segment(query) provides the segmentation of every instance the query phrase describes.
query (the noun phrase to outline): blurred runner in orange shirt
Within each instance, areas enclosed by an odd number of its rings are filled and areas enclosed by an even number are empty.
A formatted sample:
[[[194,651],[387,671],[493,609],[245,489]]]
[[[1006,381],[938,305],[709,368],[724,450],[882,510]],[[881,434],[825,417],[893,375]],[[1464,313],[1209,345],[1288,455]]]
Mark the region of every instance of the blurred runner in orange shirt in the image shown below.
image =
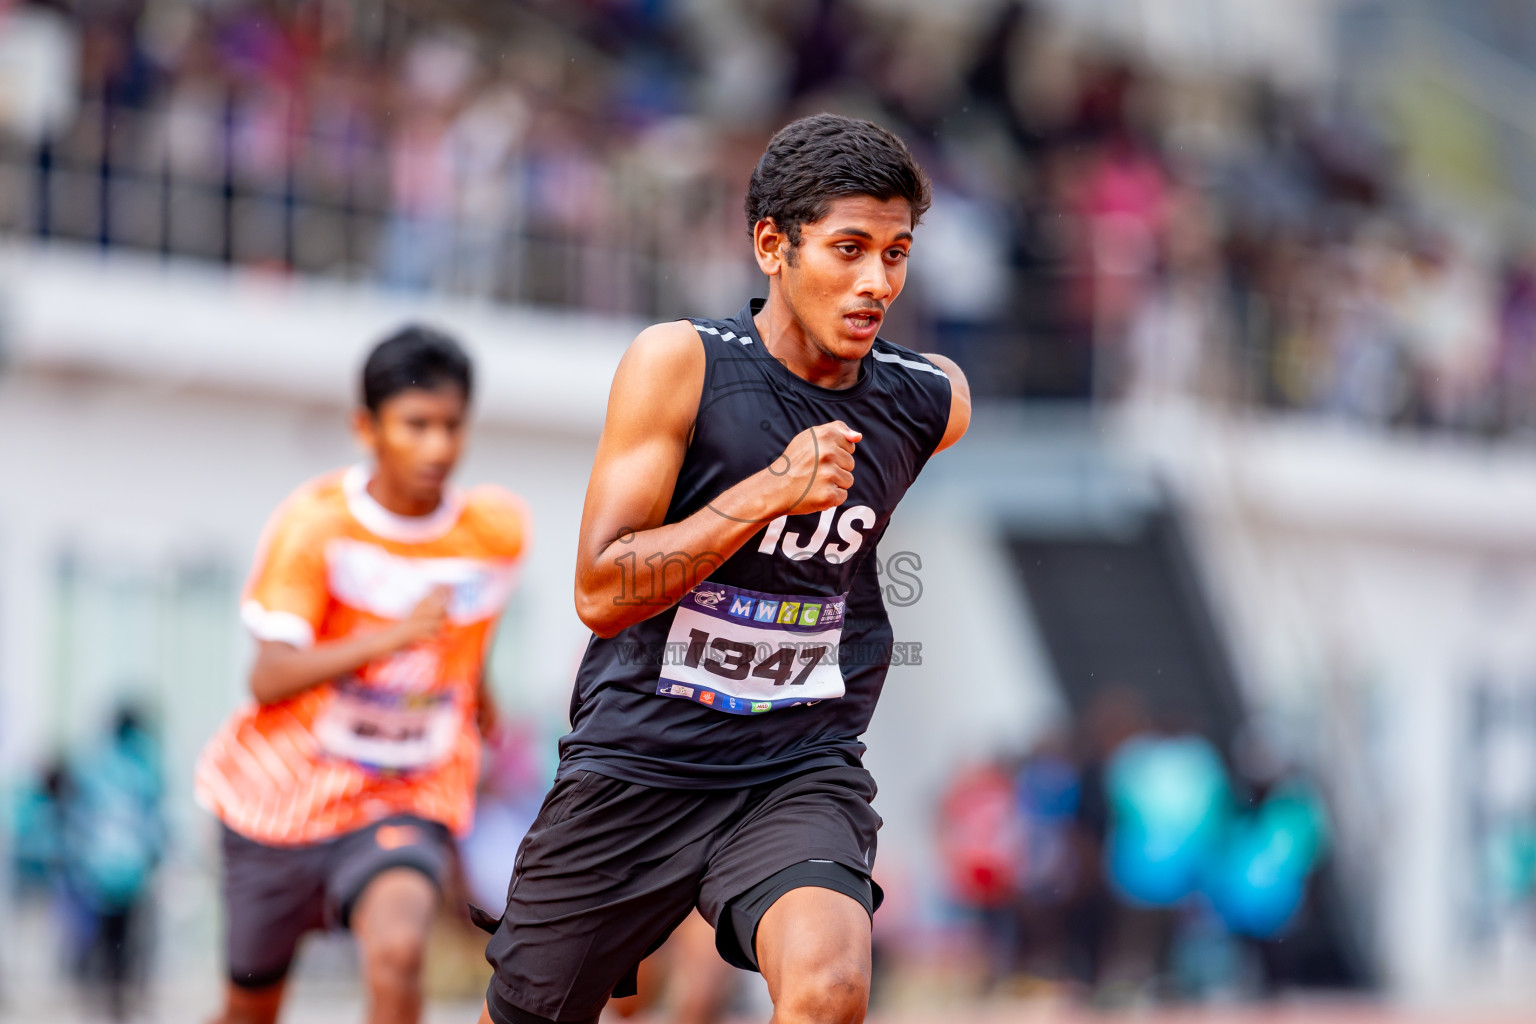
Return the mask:
[[[242,618],[260,645],[249,679],[255,701],[236,713],[209,743],[197,768],[197,796],[222,821],[229,983],[223,1022],[272,1022],[279,1010],[285,978],[302,933],[315,928],[348,927],[358,939],[368,990],[369,1020],[378,1024],[419,1020],[421,954],[453,840],[470,826],[480,753],[480,735],[495,719],[482,668],[494,628],[513,586],[530,525],[520,501],[492,487],[458,493],[447,481],[463,449],[473,372],[468,358],[452,339],[422,327],[408,327],[375,347],[363,369],[363,401],[352,426],[373,462],[327,475],[302,487],[280,507],[266,530],[244,598]]]

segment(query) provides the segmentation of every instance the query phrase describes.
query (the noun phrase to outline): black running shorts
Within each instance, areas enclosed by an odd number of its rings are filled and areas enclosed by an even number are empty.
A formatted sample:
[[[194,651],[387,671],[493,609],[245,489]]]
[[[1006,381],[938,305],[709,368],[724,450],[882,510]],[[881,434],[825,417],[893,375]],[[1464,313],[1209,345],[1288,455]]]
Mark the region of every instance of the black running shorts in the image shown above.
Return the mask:
[[[487,1007],[499,1024],[594,1021],[611,995],[631,994],[636,966],[697,906],[716,929],[717,949],[734,966],[755,970],[755,927],[772,902],[791,888],[815,886],[846,892],[873,913],[881,894],[869,879],[881,820],[870,805],[876,786],[862,768],[842,766],[815,770],[751,788],[719,791],[662,789],[623,781],[585,770],[557,779],[517,855],[506,910],[486,949],[495,973],[487,993]]]
[[[409,816],[396,816],[321,843],[295,847],[276,847],[258,843],[224,827],[222,834],[224,900],[226,911],[226,951],[230,980],[244,988],[263,988],[283,979],[291,965],[300,937],[308,930],[348,926],[353,905],[373,878],[389,868],[404,867],[418,870],[441,888],[453,855],[450,835],[444,825]]]

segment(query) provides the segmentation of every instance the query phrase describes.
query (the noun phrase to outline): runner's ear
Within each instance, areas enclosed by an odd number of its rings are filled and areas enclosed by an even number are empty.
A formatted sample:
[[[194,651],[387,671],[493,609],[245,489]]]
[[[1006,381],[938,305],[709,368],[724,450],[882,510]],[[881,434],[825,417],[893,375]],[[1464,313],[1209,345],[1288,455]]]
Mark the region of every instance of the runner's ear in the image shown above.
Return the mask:
[[[353,410],[351,425],[354,437],[359,445],[372,456],[377,454],[377,420],[373,413],[362,405]]]
[[[774,276],[788,257],[788,238],[772,218],[763,218],[754,227],[754,255],[761,271],[768,276]]]

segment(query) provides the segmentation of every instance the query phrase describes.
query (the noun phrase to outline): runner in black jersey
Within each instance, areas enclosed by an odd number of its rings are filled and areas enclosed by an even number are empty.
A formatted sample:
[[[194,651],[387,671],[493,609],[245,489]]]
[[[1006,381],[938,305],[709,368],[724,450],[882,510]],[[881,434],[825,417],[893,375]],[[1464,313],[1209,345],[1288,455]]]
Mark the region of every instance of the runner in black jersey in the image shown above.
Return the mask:
[[[768,295],[728,318],[651,326],[634,341],[616,372],[583,514],[575,587],[578,613],[595,633],[579,671],[556,781],[517,857],[506,910],[486,951],[495,970],[482,1020],[506,1024],[594,1021],[610,995],[632,991],[634,967],[696,907],[715,928],[717,948],[729,962],[765,974],[778,1022],[849,1022],[863,1019],[869,987],[871,915],[881,896],[870,878],[879,823],[861,741],[885,677],[893,638],[877,579],[876,546],[897,504],[931,455],[960,439],[971,416],[968,389],[959,368],[943,357],[919,355],[876,337],[884,315],[902,289],[914,228],[930,203],[928,182],[900,140],[870,122],[822,114],[794,122],[774,136],[752,176],[745,205],[757,262],[769,279]]]

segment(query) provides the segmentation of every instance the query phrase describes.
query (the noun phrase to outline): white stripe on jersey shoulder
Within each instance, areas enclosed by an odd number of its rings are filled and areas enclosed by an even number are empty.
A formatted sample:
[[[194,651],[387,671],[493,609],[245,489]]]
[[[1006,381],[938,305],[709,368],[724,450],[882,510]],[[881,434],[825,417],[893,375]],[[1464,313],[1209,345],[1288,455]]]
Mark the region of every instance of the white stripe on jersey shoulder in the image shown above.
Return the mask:
[[[898,364],[914,371],[929,372],[948,379],[946,372],[931,364],[905,358],[895,353],[883,352],[876,350],[872,350],[873,359],[881,362]]]
[[[694,325],[697,331],[718,336],[724,341],[737,340],[743,345],[749,345],[753,343],[750,334],[738,336],[732,331],[726,331],[722,333],[718,328],[703,326],[695,323]]]
[[[257,640],[283,642],[300,649],[308,649],[314,645],[315,639],[313,626],[305,619],[294,613],[268,610],[255,600],[248,600],[241,605],[241,620],[250,632]]]

